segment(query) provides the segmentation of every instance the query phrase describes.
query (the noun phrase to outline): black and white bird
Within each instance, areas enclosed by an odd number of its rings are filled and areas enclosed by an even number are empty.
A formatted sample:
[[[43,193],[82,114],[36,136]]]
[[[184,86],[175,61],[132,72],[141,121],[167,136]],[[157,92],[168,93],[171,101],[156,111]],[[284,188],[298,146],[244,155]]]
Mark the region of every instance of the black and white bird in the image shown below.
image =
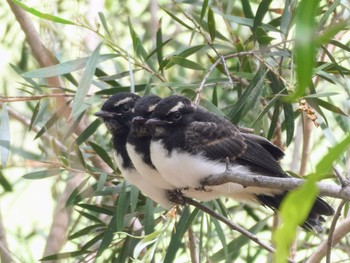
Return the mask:
[[[134,108],[135,104],[140,98],[138,95],[125,92],[120,92],[110,97],[103,105],[101,111],[94,114],[101,118],[111,133],[112,135],[113,145],[116,155],[116,159],[117,165],[127,182],[139,188],[141,192],[165,208],[169,209],[172,205],[168,200],[165,190],[141,175],[135,168],[128,154],[126,147],[128,136],[134,116]]]
[[[149,182],[164,190],[165,196],[158,197],[158,201],[162,197],[168,200],[174,197],[181,199],[181,197],[175,196],[180,194],[179,190],[181,190],[181,194],[191,198],[194,198],[201,201],[208,201],[222,196],[222,192],[216,192],[212,187],[208,187],[208,191],[203,191],[192,188],[186,187],[186,189],[179,189],[171,182],[166,181],[160,174],[151,161],[150,150],[150,145],[152,137],[152,133],[148,126],[145,125],[146,121],[148,120],[157,104],[161,101],[160,97],[153,95],[141,97],[136,103],[134,109],[134,113],[135,117],[133,119],[130,131],[127,140],[127,146],[126,146],[128,154],[134,166],[141,176]],[[172,205],[169,202],[169,206],[163,208],[168,208]],[[165,201],[161,203],[165,203]]]
[[[211,113],[195,105],[187,98],[175,95],[164,99],[158,103],[150,119],[145,123],[153,129],[153,137],[150,145],[151,161],[164,179],[177,188],[200,188],[203,181],[209,176],[222,173],[226,170],[227,160],[229,161],[231,172],[244,176],[255,175],[260,175],[274,177],[290,177],[282,169],[277,161],[283,157],[283,152],[267,140],[259,136],[242,132],[235,126],[227,120]],[[281,190],[253,187],[247,187],[234,183],[227,183],[212,188],[224,196],[232,197],[239,200],[250,200],[257,201],[277,211],[286,192]],[[328,216],[333,214],[334,210],[322,199],[318,198],[315,203],[302,227],[308,230],[321,231],[322,215]]]

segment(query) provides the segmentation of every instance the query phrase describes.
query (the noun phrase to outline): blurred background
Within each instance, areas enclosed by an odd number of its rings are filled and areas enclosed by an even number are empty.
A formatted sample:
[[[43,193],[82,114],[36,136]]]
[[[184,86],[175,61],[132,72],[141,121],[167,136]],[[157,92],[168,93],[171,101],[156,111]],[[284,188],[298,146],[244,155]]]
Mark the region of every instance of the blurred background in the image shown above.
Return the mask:
[[[0,152],[1,156],[0,179],[0,249],[2,262],[36,262],[45,257],[45,261],[58,262],[127,262],[132,260],[146,262],[266,262],[272,260],[273,256],[250,240],[240,235],[198,209],[186,206],[173,218],[132,186],[126,185],[114,162],[110,133],[92,113],[98,111],[108,96],[121,91],[134,91],[141,95],[154,94],[164,97],[173,94],[180,94],[194,99],[200,87],[201,106],[267,138],[285,151],[286,156],[280,165],[291,174],[305,176],[316,172],[320,162],[332,159],[335,168],[344,176],[349,176],[350,166],[348,144],[350,122],[349,55],[349,1],[270,1],[195,1],[143,1],[139,0],[127,1],[26,1],[8,0],[0,3]],[[272,244],[272,230],[278,226],[278,220],[268,208],[222,199],[206,203],[209,207],[248,229],[266,243]],[[332,218],[327,218],[325,232],[319,235],[298,231],[290,256],[298,262],[304,262],[318,251],[320,244],[327,239]],[[349,259],[349,237],[345,234],[332,250],[332,262],[344,262]],[[339,225],[348,218],[348,204],[332,198],[325,198],[334,208],[340,207]],[[330,182],[337,182],[330,166],[319,176]],[[328,149],[338,145],[342,146],[330,157]]]

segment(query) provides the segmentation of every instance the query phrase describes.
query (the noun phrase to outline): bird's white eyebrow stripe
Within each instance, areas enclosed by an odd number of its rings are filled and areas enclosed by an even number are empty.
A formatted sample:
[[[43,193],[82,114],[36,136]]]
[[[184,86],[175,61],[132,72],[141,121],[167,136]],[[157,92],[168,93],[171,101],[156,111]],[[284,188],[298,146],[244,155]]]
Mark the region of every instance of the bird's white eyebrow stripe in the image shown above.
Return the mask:
[[[123,99],[115,103],[114,102],[114,106],[116,106],[116,107],[129,101],[133,99],[131,97],[127,97]]]
[[[155,105],[151,105],[148,109],[149,112],[153,112],[155,108],[157,105],[156,103]]]
[[[174,107],[169,110],[169,113],[178,111],[179,109],[184,107],[185,106],[183,102],[178,102]]]

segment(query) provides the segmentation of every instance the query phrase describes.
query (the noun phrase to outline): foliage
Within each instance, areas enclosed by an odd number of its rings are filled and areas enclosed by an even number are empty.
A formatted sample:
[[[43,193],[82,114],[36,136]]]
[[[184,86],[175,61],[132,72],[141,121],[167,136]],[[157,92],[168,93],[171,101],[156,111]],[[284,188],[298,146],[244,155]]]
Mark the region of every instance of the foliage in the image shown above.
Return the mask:
[[[22,51],[11,59],[12,77],[3,76],[4,85],[1,91],[0,136],[1,163],[0,180],[4,195],[10,195],[18,190],[18,183],[8,178],[12,167],[23,167],[23,159],[42,164],[39,169],[29,165],[19,171],[24,179],[56,178],[52,193],[58,193],[73,177],[83,176],[66,201],[66,208],[73,208],[72,219],[63,251],[46,256],[40,260],[66,259],[70,262],[84,262],[97,257],[97,262],[153,261],[158,262],[187,262],[191,260],[189,249],[199,254],[200,261],[227,262],[260,262],[270,257],[269,253],[245,237],[231,231],[228,227],[195,208],[185,207],[170,215],[141,194],[135,187],[125,184],[113,159],[109,132],[93,115],[101,106],[107,96],[122,91],[135,91],[142,95],[153,93],[163,97],[173,94],[180,94],[191,98],[210,111],[225,116],[234,123],[249,128],[273,141],[291,155],[282,165],[298,173],[298,168],[292,167],[294,162],[306,157],[311,164],[307,172],[329,173],[334,162],[345,170],[350,125],[349,120],[349,36],[348,25],[344,21],[349,13],[349,7],[339,1],[246,1],[159,1],[159,9],[154,11],[144,1],[132,1],[106,2],[103,11],[98,13],[95,21],[87,21],[81,8],[82,2],[74,9],[74,3],[67,1],[57,1],[54,12],[44,10],[40,4],[34,6],[14,0],[43,31],[40,38],[51,37],[47,45],[55,54],[57,64],[41,68],[35,62],[24,39],[15,33],[14,21],[6,17],[7,7],[0,7],[2,14],[1,19],[8,27],[2,31],[6,47],[13,52],[17,47]],[[274,241],[278,251],[275,262],[284,262],[297,227],[294,222],[306,214],[317,193],[314,185],[320,178],[311,177],[309,184],[305,184],[302,196],[295,190],[281,207],[288,207],[281,228],[275,232]],[[210,208],[245,227],[262,239],[267,240],[272,229],[271,211],[261,207],[247,205],[230,200],[222,199],[206,203]],[[298,237],[297,261],[303,261],[311,255],[326,236],[303,232]],[[23,134],[23,147],[11,138],[14,129],[10,120],[18,120]],[[83,42],[75,33],[79,30],[98,43],[91,49],[86,48],[91,43],[77,44]],[[340,244],[334,248],[339,260],[349,258],[348,251]],[[312,149],[301,151],[301,144],[307,145],[311,136],[315,136]],[[49,79],[59,76],[61,85],[53,87]],[[192,233],[197,237],[194,242],[187,241]],[[290,237],[279,234],[281,230],[291,233]],[[20,254],[26,263],[31,256]],[[297,211],[295,216],[289,216],[288,211]],[[327,155],[326,149],[329,144],[332,148]],[[315,129],[310,134],[310,123]]]

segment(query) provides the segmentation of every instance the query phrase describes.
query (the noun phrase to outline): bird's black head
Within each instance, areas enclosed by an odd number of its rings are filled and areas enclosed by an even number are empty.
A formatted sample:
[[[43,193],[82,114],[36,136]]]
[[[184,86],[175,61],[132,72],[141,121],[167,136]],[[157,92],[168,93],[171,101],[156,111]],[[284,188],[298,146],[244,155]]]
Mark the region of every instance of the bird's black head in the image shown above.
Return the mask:
[[[132,120],[134,116],[134,107],[136,102],[140,97],[136,94],[125,92],[121,92],[112,96],[104,103],[100,112],[95,113],[95,115],[101,118],[104,122],[109,130],[114,133],[124,132],[128,132],[130,128]]]
[[[131,136],[134,136],[140,138],[149,137],[151,136],[151,132],[149,128],[145,124],[148,119],[153,112],[154,109],[158,103],[161,99],[160,97],[153,95],[148,95],[150,96],[145,96],[141,98],[136,102],[134,110],[134,115],[135,117],[133,118],[130,132]]]
[[[188,125],[192,120],[192,118],[197,108],[190,100],[182,96],[174,95],[161,100],[155,108],[152,114],[150,119],[146,123],[146,125],[154,128],[155,134],[157,136],[161,136],[166,134],[166,130]]]
[[[161,102],[161,98],[155,95],[148,95],[150,96],[145,96],[141,98],[136,102],[134,110],[134,113],[136,117],[141,117],[145,119],[147,119],[150,117],[160,100]]]

